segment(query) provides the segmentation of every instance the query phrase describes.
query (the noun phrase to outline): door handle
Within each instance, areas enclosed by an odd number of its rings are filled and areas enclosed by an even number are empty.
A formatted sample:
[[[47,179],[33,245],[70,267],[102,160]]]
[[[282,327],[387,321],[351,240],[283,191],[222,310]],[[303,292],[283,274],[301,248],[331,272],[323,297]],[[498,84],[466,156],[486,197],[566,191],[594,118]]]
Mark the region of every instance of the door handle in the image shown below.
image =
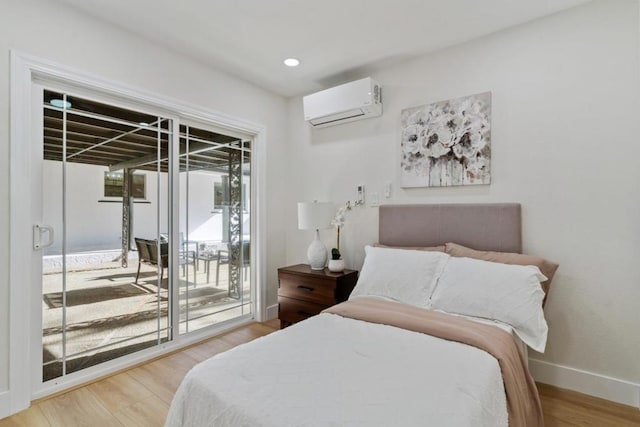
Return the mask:
[[[33,246],[34,250],[39,250],[51,246],[54,242],[54,231],[53,227],[47,225],[39,224],[35,224],[33,227]],[[42,234],[47,232],[48,239],[44,244],[42,241]]]

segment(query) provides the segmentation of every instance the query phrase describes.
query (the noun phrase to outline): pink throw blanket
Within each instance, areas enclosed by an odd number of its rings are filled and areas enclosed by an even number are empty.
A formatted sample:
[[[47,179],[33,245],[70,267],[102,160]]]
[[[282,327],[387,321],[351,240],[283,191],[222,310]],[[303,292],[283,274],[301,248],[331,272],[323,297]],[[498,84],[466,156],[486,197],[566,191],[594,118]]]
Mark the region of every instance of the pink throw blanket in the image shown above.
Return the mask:
[[[513,427],[543,426],[544,422],[540,400],[535,383],[528,370],[515,341],[509,333],[497,327],[483,324],[452,315],[380,299],[362,297],[342,303],[325,310],[324,312],[369,322],[393,326],[473,346],[485,351],[497,359],[502,373],[506,396],[509,425]]]

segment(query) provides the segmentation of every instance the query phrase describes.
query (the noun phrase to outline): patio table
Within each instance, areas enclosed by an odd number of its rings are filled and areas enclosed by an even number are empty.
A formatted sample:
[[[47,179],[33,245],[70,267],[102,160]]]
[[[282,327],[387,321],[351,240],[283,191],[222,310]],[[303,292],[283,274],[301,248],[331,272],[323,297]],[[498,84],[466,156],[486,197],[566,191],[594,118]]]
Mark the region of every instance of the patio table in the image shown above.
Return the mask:
[[[210,251],[206,250],[201,252],[196,256],[199,261],[203,261],[206,274],[206,280],[208,284],[210,281],[210,262],[214,260],[218,260],[219,256],[218,251]],[[217,285],[219,283],[216,283],[216,287]]]

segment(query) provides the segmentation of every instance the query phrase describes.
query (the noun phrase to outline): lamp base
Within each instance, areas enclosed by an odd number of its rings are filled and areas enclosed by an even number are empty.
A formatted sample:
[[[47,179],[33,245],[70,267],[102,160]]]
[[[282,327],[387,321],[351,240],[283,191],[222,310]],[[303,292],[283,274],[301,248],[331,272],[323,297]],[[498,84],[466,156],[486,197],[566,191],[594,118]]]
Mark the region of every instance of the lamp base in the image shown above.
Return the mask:
[[[325,246],[319,239],[319,233],[317,229],[316,231],[315,239],[311,243],[308,248],[307,253],[308,264],[312,270],[323,270],[327,262],[328,252]]]

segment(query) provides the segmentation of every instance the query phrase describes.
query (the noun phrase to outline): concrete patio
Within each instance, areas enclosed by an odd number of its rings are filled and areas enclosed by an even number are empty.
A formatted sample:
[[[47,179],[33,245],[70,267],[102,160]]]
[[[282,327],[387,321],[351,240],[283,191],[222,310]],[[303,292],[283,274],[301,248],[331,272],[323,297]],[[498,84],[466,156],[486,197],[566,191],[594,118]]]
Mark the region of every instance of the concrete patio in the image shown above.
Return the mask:
[[[150,266],[142,265],[138,283],[134,284],[137,268],[137,259],[131,259],[128,268],[122,268],[118,261],[77,267],[66,274],[66,340],[67,374],[157,344],[159,325],[161,341],[167,340],[168,297],[166,273],[159,289],[157,270]],[[192,265],[188,270],[189,277],[185,277],[181,268],[179,276],[180,333],[192,331],[248,313],[251,309],[249,279],[243,282],[241,299],[231,298],[228,293],[228,264],[220,265],[220,280],[216,283],[215,262],[211,262],[208,283],[204,263],[200,261],[194,286]],[[43,275],[43,377],[45,381],[61,375],[62,371],[63,341],[62,318],[63,314],[62,275],[59,269],[51,269]],[[247,268],[245,277],[251,276]]]

